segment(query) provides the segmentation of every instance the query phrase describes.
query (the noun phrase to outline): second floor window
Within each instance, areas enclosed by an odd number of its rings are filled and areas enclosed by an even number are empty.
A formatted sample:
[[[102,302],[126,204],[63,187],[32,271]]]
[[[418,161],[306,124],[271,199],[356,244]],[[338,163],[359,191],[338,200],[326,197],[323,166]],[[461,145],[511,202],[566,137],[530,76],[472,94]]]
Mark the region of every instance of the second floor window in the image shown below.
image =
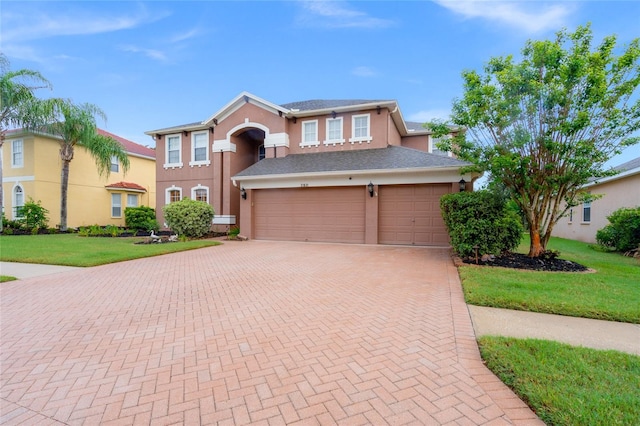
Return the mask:
[[[327,134],[325,143],[340,143],[344,142],[343,135],[343,121],[342,117],[338,118],[332,119],[327,119],[326,126]]]
[[[116,156],[112,156],[111,158],[111,162],[110,171],[113,172],[119,172],[119,164],[118,159]]]
[[[166,138],[166,160],[165,167],[182,167],[181,156],[181,139],[180,135],[167,135]]]
[[[12,149],[11,158],[11,163],[12,167],[23,167],[24,162],[23,153],[23,140],[14,140],[11,145]]]
[[[190,163],[191,166],[196,165],[208,165],[209,163],[208,136],[207,132],[201,132],[197,133],[192,133],[192,144],[191,155],[192,157]]]
[[[369,113],[364,115],[354,115],[352,118],[352,137],[349,142],[368,142],[372,140],[370,133],[370,117]]]
[[[318,120],[312,120],[310,121],[304,121],[302,124],[302,139],[301,146],[319,146],[318,137]]]

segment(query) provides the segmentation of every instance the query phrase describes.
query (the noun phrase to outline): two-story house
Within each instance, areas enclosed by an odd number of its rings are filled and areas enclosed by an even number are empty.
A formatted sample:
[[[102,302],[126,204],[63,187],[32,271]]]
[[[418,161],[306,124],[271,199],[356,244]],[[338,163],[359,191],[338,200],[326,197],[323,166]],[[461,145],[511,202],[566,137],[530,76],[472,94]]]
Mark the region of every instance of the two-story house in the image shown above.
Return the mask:
[[[364,243],[434,245],[448,244],[448,236],[440,213],[439,200],[443,194],[459,191],[462,185],[470,190],[477,175],[461,175],[460,169],[467,164],[438,151],[429,132],[418,123],[405,122],[396,100],[315,100],[278,105],[243,91],[205,121],[145,132],[156,140],[157,162],[157,208],[159,222],[163,223],[161,206],[188,197],[210,203],[215,209],[214,228],[221,230],[234,225],[239,226],[241,234],[254,239]]]
[[[116,158],[112,160],[109,176],[100,176],[93,158],[83,146],[76,146],[73,159],[70,164],[67,209],[67,224],[71,228],[93,224],[125,226],[124,209],[128,207],[143,206],[155,207],[156,200],[155,187],[155,150],[112,134],[99,128],[99,133],[113,138],[120,142],[128,154],[130,168],[125,175]],[[49,210],[49,226],[55,226],[60,220],[61,167],[59,137],[50,134],[18,130],[13,130],[8,132],[2,148],[3,174],[3,203],[5,217],[12,220],[21,218],[21,206],[30,199],[41,202],[43,207]]]

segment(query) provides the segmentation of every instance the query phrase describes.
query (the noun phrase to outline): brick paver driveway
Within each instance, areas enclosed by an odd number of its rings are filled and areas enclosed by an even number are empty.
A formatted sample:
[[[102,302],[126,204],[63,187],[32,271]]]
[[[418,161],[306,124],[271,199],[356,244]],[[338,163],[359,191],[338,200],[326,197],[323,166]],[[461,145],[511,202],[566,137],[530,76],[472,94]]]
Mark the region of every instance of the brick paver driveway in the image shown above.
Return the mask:
[[[255,241],[229,242],[222,246],[28,279],[1,285],[1,423],[10,424],[269,424],[480,424],[537,423],[534,414],[481,364],[456,272],[445,249],[426,248],[290,243]]]

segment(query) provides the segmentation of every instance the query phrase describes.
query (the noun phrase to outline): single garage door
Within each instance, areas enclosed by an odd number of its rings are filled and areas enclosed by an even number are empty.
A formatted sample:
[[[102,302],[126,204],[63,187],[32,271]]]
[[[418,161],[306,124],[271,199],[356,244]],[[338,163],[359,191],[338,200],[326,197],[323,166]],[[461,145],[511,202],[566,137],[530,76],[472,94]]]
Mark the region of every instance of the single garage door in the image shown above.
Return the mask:
[[[449,244],[449,238],[440,210],[439,201],[441,196],[451,191],[451,184],[422,184],[420,185],[403,185],[381,186],[379,190],[379,243],[384,244],[444,245]]]
[[[366,190],[362,187],[330,187],[322,188],[268,189],[254,190],[253,196],[254,206],[254,235],[256,239],[329,242],[364,243],[365,237],[365,200]]]

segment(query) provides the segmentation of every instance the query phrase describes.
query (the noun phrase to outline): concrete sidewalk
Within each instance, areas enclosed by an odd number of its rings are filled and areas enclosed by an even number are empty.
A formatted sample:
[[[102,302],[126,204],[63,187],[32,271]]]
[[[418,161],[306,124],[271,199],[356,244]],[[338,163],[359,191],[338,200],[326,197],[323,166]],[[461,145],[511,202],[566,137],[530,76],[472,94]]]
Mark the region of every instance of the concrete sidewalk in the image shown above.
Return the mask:
[[[576,346],[582,346],[595,349],[610,349],[640,355],[640,324],[634,324],[564,316],[467,305],[472,319],[474,331],[477,337],[485,335],[493,335],[520,338],[533,338],[557,341]]]
[[[0,262],[0,275],[12,276],[17,278],[22,279],[46,275],[69,271],[82,268],[54,265],[33,264],[9,262]]]

